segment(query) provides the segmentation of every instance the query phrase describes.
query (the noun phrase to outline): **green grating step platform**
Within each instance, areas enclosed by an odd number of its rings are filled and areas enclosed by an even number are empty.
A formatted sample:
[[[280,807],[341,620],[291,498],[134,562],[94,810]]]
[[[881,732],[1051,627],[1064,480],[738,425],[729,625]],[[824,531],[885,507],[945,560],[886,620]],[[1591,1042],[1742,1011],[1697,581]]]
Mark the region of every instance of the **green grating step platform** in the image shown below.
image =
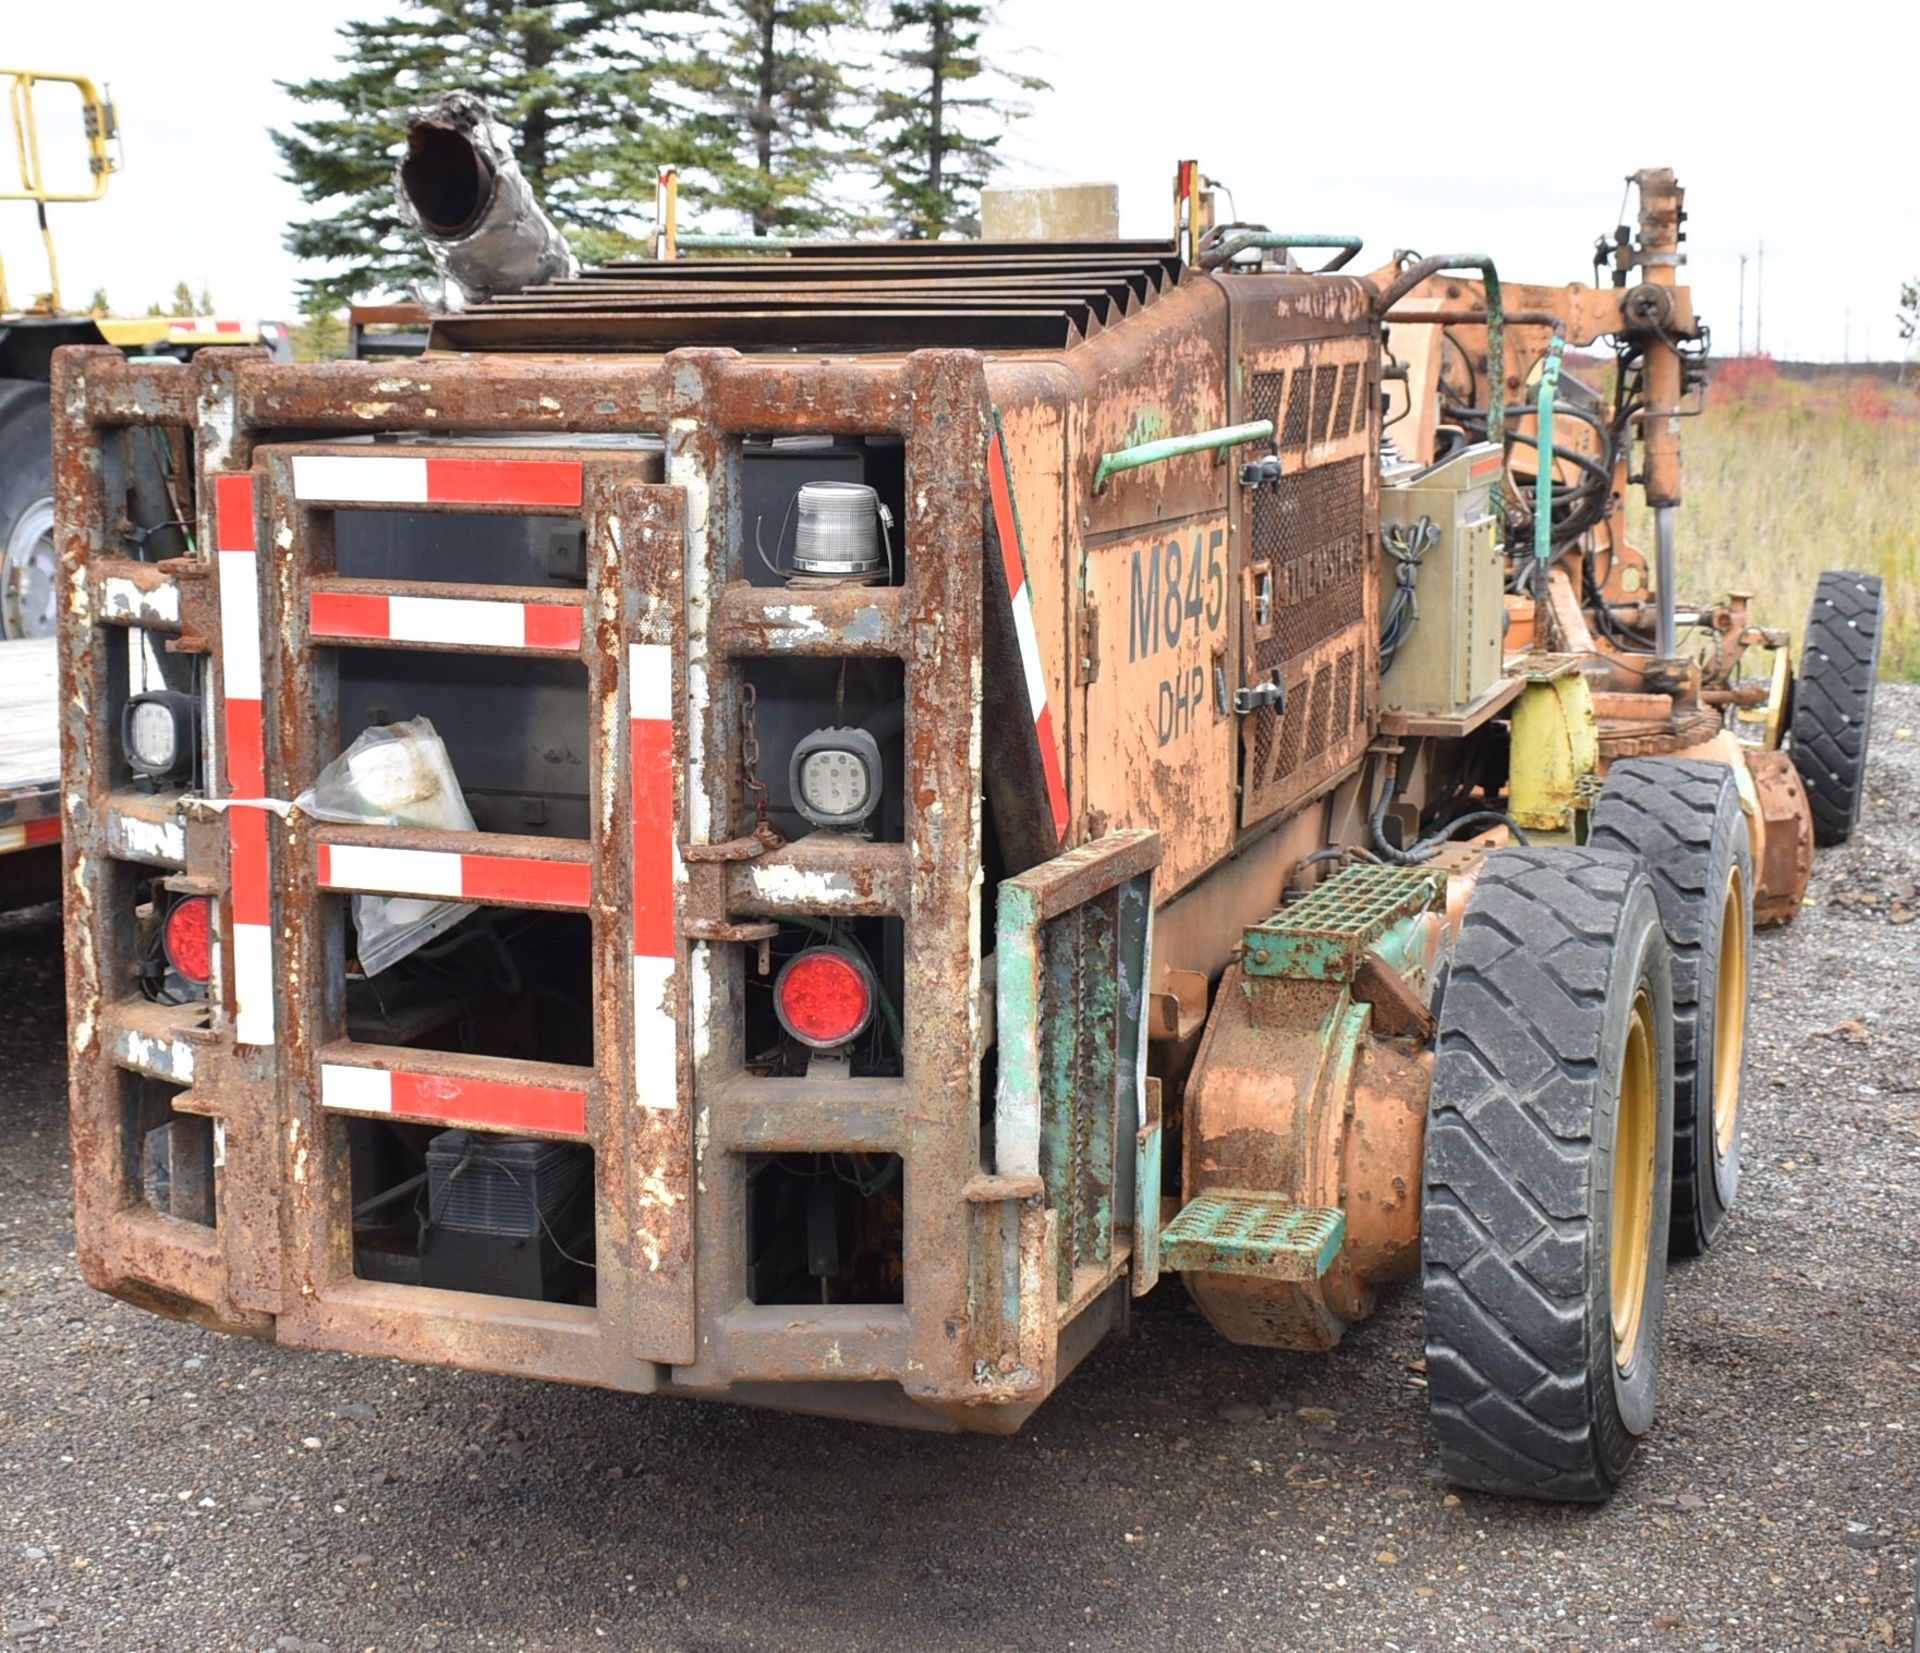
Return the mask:
[[[1387,937],[1394,926],[1420,913],[1444,906],[1446,879],[1434,868],[1363,864],[1344,869],[1297,902],[1243,933],[1243,967],[1246,974],[1334,982],[1351,982],[1364,955]]]
[[[1299,1206],[1267,1194],[1216,1189],[1193,1198],[1163,1230],[1160,1244],[1162,1270],[1250,1275],[1279,1280],[1306,1281],[1322,1276],[1344,1240],[1345,1218],[1341,1209]]]

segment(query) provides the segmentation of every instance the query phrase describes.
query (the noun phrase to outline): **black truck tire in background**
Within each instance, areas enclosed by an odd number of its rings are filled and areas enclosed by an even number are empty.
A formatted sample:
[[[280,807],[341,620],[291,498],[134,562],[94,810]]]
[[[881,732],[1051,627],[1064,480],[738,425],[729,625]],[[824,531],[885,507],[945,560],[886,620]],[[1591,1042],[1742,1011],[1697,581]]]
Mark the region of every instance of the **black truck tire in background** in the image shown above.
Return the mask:
[[[1724,764],[1673,758],[1631,758],[1612,765],[1593,813],[1588,844],[1640,854],[1651,876],[1673,958],[1675,1096],[1671,1248],[1676,1255],[1697,1256],[1706,1252],[1734,1199],[1738,1184],[1752,908],[1751,851],[1734,772]]]
[[[55,607],[52,529],[52,468],[48,385],[35,380],[0,380],[0,640],[51,634]]]
[[[1882,623],[1883,591],[1879,576],[1830,570],[1820,574],[1802,638],[1800,669],[1795,685],[1789,750],[1808,793],[1816,845],[1831,846],[1847,841],[1857,820],[1863,793]]]
[[[1488,857],[1462,918],[1437,1033],[1425,1151],[1422,1256],[1429,1410],[1446,1477],[1482,1491],[1570,1501],[1603,1501],[1613,1490],[1653,1418],[1671,1208],[1672,986],[1670,957],[1652,884],[1640,858],[1609,849],[1509,849]]]

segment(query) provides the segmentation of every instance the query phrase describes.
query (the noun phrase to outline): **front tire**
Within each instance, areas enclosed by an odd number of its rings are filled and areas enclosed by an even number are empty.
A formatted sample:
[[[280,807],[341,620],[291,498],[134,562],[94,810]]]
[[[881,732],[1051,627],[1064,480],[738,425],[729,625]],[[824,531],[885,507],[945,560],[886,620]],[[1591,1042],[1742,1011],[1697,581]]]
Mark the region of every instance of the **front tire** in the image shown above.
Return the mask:
[[[1735,777],[1725,764],[1670,758],[1636,758],[1617,763],[1609,770],[1592,818],[1589,845],[1638,853],[1650,873],[1673,958],[1675,1096],[1671,1244],[1674,1254],[1697,1257],[1707,1251],[1735,1198],[1739,1177],[1752,910],[1751,852]]]
[[[1671,962],[1654,892],[1640,859],[1614,851],[1552,848],[1507,850],[1488,857],[1462,918],[1437,1032],[1426,1148],[1422,1257],[1429,1405],[1443,1472],[1457,1483],[1491,1492],[1597,1503],[1610,1495],[1652,1419],[1657,1382],[1670,1213],[1673,1073]]]
[[[1808,793],[1817,846],[1845,843],[1857,822],[1863,794],[1882,624],[1883,590],[1879,576],[1829,570],[1819,576],[1802,641],[1801,668],[1795,685],[1790,751]]]
[[[54,627],[55,591],[49,391],[44,382],[0,379],[0,639],[51,636]]]

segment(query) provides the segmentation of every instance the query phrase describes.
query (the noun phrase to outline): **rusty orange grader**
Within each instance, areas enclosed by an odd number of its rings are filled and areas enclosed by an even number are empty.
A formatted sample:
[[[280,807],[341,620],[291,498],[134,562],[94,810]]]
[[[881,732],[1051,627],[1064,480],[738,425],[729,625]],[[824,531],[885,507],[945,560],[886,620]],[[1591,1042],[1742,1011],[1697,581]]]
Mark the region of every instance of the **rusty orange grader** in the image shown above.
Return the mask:
[[[435,314],[428,354],[410,362],[281,365],[241,351],[172,366],[68,349],[54,375],[77,1249],[90,1282],[154,1310],[291,1344],[920,1426],[1011,1432],[1166,1274],[1235,1342],[1324,1350],[1404,1276],[1424,1294],[1432,1417],[1445,1473],[1469,1486],[1567,1499],[1606,1497],[1653,1416],[1668,1254],[1705,1250],[1735,1195],[1750,925],[1792,915],[1816,840],[1844,837],[1859,807],[1880,603],[1874,580],[1826,576],[1799,654],[1747,617],[1744,593],[1699,606],[1676,597],[1671,516],[1706,337],[1680,281],[1681,191],[1649,172],[1600,286],[1513,287],[1484,256],[1403,257],[1359,275],[1355,240],[1213,223],[1197,171],[1182,166],[1173,239],[777,245],[726,258],[668,255],[582,272],[537,222],[485,116],[444,108],[415,127],[401,189],[466,302]],[[143,561],[123,503],[156,429],[192,454],[192,550]],[[1563,350],[1611,341],[1605,384],[1577,384]],[[1625,530],[1631,487],[1655,513],[1651,559]]]

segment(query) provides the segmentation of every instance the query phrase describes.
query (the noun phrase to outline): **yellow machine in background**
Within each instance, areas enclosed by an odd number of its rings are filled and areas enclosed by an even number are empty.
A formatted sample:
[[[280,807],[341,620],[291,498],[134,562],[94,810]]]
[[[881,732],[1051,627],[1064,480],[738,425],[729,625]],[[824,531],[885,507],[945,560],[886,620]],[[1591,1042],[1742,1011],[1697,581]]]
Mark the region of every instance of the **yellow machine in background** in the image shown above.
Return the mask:
[[[109,177],[119,164],[109,145],[118,141],[117,115],[111,100],[102,97],[90,79],[82,76],[0,68],[0,79],[4,79],[19,178],[19,188],[0,189],[0,200],[34,202],[47,260],[48,288],[29,308],[44,314],[60,310],[57,258],[46,212],[47,204],[98,201],[105,193]],[[88,175],[85,189],[62,189],[48,182],[41,153],[34,90],[41,83],[72,86],[80,100],[86,142]],[[11,309],[4,269],[0,265],[0,315]]]
[[[114,103],[85,75],[0,67],[14,156],[10,170],[0,160],[0,202],[32,203],[45,252],[45,287],[19,305],[0,264],[0,641],[51,635],[53,628],[52,484],[47,389],[52,351],[65,344],[109,344],[129,354],[183,359],[210,345],[262,345],[283,361],[291,355],[285,325],[202,316],[109,317],[67,309],[63,303],[58,260],[47,207],[100,201],[121,164],[119,119]],[[77,102],[77,132],[43,142],[42,123],[66,122]],[[179,514],[163,507],[166,488],[155,479],[156,529]],[[85,166],[62,165],[77,134]],[[160,472],[171,474],[170,463],[155,455]]]

